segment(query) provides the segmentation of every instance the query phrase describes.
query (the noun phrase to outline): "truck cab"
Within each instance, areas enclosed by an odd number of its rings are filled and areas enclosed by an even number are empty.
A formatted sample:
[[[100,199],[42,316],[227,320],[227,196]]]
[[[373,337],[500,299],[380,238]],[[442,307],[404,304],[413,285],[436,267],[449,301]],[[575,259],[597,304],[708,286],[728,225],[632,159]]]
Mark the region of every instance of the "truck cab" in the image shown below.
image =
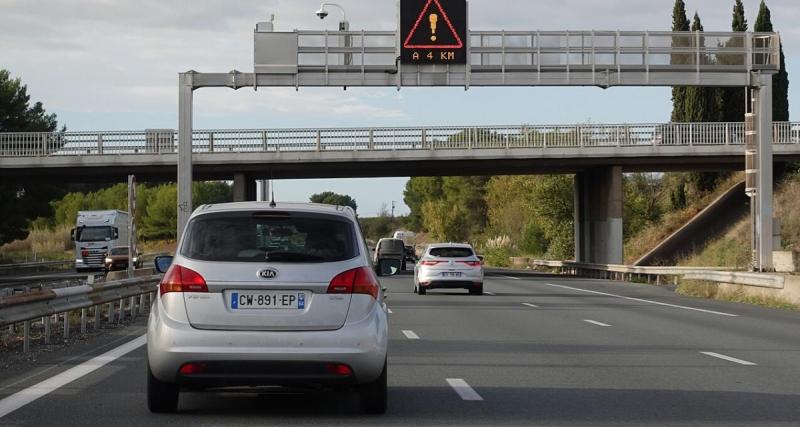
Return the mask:
[[[105,260],[109,253],[110,249],[119,246],[127,246],[129,237],[128,212],[108,210],[110,211],[79,211],[76,221],[76,226],[71,232],[71,238],[75,243],[75,268],[78,272],[94,270],[103,270],[105,266]]]

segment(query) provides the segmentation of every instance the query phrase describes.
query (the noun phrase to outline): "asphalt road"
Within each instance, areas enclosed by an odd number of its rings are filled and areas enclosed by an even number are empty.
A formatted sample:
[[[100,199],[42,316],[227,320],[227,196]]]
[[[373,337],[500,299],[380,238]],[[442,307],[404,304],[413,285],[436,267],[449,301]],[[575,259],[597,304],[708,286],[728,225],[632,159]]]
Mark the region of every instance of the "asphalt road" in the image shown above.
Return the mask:
[[[150,415],[145,405],[145,350],[142,346],[0,418],[0,425],[219,425],[278,424],[360,425],[364,424],[419,425],[797,425],[800,421],[800,313],[675,296],[670,290],[650,286],[544,276],[487,276],[484,296],[469,296],[457,291],[434,291],[423,297],[411,293],[412,279],[407,275],[382,280],[389,289],[391,336],[389,362],[390,408],[385,416],[361,416],[354,395],[340,392],[270,392],[259,395],[232,393],[182,393],[178,415]],[[141,320],[104,341],[104,347],[78,356],[66,354],[35,370],[0,379],[0,410],[10,402],[8,396],[27,388],[142,335],[145,326]]]

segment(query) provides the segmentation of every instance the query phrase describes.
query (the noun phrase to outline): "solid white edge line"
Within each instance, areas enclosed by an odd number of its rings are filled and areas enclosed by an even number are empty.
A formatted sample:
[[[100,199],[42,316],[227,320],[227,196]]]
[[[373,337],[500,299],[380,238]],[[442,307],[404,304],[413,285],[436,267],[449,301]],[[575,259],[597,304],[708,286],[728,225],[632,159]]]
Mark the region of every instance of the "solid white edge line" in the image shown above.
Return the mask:
[[[409,339],[415,340],[416,339],[420,339],[420,337],[414,332],[410,330],[403,330],[402,333]]]
[[[699,352],[702,354],[713,357],[736,363],[743,365],[751,366],[755,366],[758,364],[740,359],[713,352]]]
[[[586,322],[595,325],[605,327],[610,327],[611,325],[602,322],[586,319],[583,320]]]
[[[445,380],[463,400],[468,401],[482,401],[483,399],[464,379],[456,378],[449,378]]]
[[[521,303],[522,305],[534,308],[539,308],[539,306],[534,304],[528,303]]]
[[[483,293],[486,295],[491,296],[495,296],[495,293],[486,291],[486,292]]]
[[[590,290],[555,284],[544,283],[544,285],[561,288],[590,293],[619,298],[634,301],[641,302],[663,306],[688,310],[731,317],[739,317],[738,315],[734,314],[709,310],[691,307],[677,305],[655,301],[638,298],[630,297],[614,294]]]
[[[500,277],[501,277],[514,280],[521,280],[521,279],[517,277],[502,275],[497,276]]]
[[[41,382],[0,400],[0,418],[72,382],[85,376],[146,344],[146,334],[137,338],[96,357]]]

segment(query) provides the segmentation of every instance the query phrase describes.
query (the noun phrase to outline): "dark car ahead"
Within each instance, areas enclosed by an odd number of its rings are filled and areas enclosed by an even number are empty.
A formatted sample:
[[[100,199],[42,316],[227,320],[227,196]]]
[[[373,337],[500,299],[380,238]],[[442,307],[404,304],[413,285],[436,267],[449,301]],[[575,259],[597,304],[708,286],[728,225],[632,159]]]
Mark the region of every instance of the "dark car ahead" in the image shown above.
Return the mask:
[[[115,247],[111,249],[105,259],[105,270],[108,271],[124,270],[128,268],[129,256],[129,248],[126,246],[122,247]],[[142,268],[142,263],[141,254],[137,252],[133,259],[134,268]]]

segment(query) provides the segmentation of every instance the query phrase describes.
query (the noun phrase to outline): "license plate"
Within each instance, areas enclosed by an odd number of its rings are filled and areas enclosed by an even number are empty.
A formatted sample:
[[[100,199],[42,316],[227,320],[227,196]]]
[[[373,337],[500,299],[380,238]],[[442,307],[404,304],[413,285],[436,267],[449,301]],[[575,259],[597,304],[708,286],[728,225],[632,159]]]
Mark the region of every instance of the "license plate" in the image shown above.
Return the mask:
[[[442,273],[443,277],[461,277],[463,273],[459,272],[444,272]]]
[[[307,301],[307,296],[305,292],[264,292],[236,291],[231,293],[229,301],[231,309],[235,310],[256,309],[272,309],[301,310],[305,309]]]

